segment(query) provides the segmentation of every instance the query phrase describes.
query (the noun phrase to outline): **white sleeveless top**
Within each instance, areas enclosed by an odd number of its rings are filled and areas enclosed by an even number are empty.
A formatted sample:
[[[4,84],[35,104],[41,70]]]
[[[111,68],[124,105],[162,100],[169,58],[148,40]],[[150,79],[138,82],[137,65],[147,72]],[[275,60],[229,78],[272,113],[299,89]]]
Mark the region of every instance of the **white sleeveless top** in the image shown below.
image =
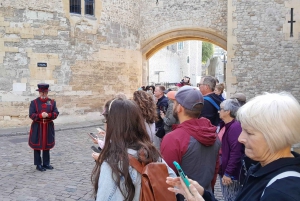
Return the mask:
[[[155,130],[155,123],[147,123],[145,120],[145,125],[147,132],[150,137],[151,142],[152,142],[157,149],[160,150],[160,146],[161,142],[159,138],[155,135],[156,131]]]

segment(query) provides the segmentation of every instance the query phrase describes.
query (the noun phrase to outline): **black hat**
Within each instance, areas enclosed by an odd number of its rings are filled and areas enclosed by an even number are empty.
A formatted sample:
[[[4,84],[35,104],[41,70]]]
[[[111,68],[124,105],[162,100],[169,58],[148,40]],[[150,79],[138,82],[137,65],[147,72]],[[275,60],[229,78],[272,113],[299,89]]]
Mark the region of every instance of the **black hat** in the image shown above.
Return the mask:
[[[47,92],[52,90],[47,89],[49,88],[49,84],[43,83],[39,83],[38,85],[37,83],[38,89],[35,91],[43,92]]]

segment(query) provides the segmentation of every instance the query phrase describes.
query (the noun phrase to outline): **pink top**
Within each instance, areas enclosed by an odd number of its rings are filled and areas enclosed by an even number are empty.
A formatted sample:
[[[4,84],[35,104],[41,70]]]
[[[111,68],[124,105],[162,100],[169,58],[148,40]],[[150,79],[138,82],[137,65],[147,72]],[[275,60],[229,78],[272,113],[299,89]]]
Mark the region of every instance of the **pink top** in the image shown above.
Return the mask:
[[[98,143],[99,147],[102,149],[103,149],[105,142],[105,136],[103,140],[100,140],[99,138]]]

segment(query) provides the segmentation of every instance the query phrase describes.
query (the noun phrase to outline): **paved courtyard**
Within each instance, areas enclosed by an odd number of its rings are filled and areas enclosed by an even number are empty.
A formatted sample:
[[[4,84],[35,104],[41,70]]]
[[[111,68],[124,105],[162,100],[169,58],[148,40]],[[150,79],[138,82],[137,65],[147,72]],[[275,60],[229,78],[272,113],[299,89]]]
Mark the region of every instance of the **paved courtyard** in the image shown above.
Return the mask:
[[[91,156],[92,151],[90,148],[93,144],[91,140],[86,133],[92,132],[97,133],[96,129],[99,125],[81,128],[79,124],[64,130],[56,131],[56,146],[51,151],[51,163],[55,169],[44,172],[38,172],[33,164],[33,152],[29,147],[27,143],[28,138],[25,133],[14,133],[11,135],[0,133],[0,195],[0,201],[71,201],[75,200],[86,201],[92,201],[92,187],[90,177],[92,170],[94,166],[94,162]],[[221,193],[218,183],[216,189],[216,197],[221,201]]]

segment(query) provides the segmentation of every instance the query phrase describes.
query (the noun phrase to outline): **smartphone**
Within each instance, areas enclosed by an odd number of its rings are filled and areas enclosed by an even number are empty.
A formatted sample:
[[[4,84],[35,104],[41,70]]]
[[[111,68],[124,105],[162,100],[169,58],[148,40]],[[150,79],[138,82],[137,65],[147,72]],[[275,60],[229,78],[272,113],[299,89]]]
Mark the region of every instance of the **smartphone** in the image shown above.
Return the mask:
[[[101,150],[97,149],[95,146],[91,146],[91,148],[94,152],[99,153],[100,153]]]
[[[165,114],[166,114],[166,110],[167,111],[165,106],[161,107],[160,106],[160,110]]]
[[[91,133],[88,134],[95,139],[99,138],[95,135],[96,134]]]
[[[175,160],[173,163],[179,174],[181,178],[184,182],[188,189],[189,189],[190,183],[188,180],[188,179],[180,166]]]

